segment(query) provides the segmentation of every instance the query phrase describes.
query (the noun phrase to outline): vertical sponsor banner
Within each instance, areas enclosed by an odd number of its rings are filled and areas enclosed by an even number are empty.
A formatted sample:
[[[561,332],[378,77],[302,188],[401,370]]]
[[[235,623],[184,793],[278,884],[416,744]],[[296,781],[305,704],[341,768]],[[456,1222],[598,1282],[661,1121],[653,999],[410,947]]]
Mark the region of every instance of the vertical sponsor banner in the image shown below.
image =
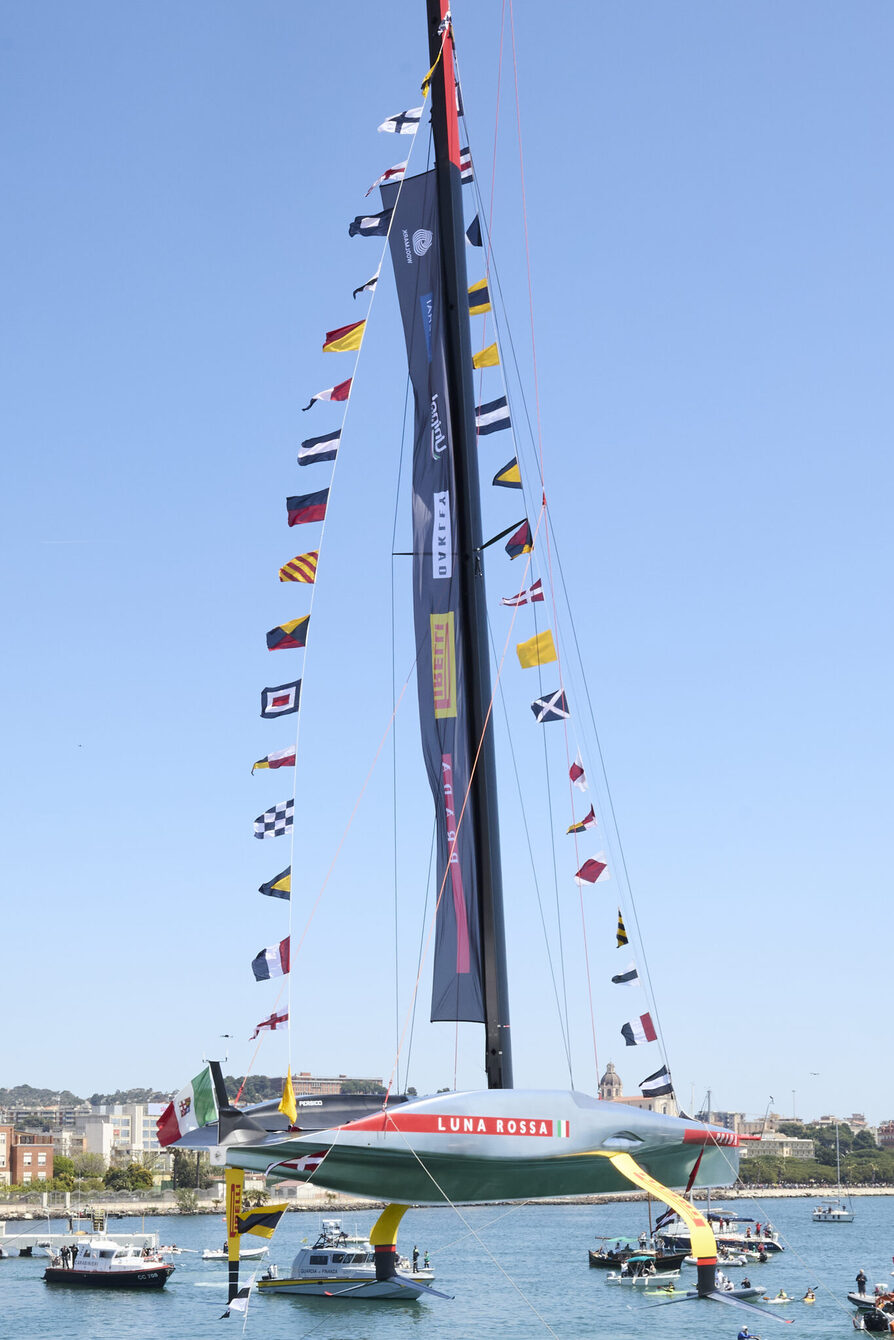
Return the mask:
[[[437,190],[434,170],[405,180],[401,189],[386,185],[381,192],[385,208],[394,208],[390,245],[415,400],[414,445],[412,478],[414,615],[417,651],[417,680],[423,752],[437,815],[437,887],[444,886],[438,911],[433,972],[431,1019],[484,1022],[477,865],[468,795],[471,764],[462,650],[465,635],[459,597],[460,568],[454,562],[455,482],[442,309],[441,257],[437,229]],[[461,828],[456,829],[465,802]]]
[[[226,1215],[228,1266],[228,1301],[232,1302],[238,1292],[239,1286],[239,1268],[241,1239],[238,1229],[237,1219],[242,1209],[242,1201],[244,1186],[244,1170],[227,1167],[225,1173]]]

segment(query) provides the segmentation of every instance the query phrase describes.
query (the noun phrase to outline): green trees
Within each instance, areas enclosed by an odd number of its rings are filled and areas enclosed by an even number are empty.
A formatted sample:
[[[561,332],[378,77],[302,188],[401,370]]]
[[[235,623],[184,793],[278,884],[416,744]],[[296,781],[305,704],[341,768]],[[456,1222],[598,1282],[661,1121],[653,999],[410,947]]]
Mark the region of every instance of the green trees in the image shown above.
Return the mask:
[[[204,1189],[208,1187],[212,1179],[207,1153],[203,1151],[191,1151],[177,1149],[173,1150],[172,1176],[173,1189]]]
[[[104,1174],[103,1183],[109,1190],[124,1191],[151,1190],[154,1184],[152,1174],[147,1168],[136,1163],[131,1163],[127,1165],[112,1167]]]

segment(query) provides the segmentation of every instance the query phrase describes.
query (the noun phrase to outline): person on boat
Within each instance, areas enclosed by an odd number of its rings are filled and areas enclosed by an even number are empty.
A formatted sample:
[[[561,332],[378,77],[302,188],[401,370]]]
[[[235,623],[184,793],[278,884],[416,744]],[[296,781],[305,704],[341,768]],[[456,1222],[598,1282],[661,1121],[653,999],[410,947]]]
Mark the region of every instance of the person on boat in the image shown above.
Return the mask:
[[[862,1295],[866,1293],[866,1288],[867,1278],[862,1268],[861,1268],[856,1277],[857,1292]]]
[[[761,1237],[761,1222],[757,1221],[755,1226],[756,1228],[756,1233],[757,1237]]]
[[[751,1231],[750,1227],[746,1229],[745,1236],[746,1240],[751,1238]]]
[[[775,1301],[783,1302],[784,1301],[789,1301],[789,1297],[782,1288],[780,1289],[775,1297]]]
[[[419,1265],[419,1251],[418,1246],[414,1244],[412,1255],[412,1268],[415,1273],[418,1269]]]
[[[806,1292],[802,1301],[805,1303],[811,1303],[815,1302],[815,1293],[812,1287],[808,1287]]]
[[[743,1326],[737,1336],[737,1340],[759,1340],[759,1337],[753,1337],[747,1326]]]
[[[71,1264],[74,1268],[79,1249],[77,1243],[71,1245]]]
[[[423,1269],[430,1269],[430,1261],[429,1252],[425,1251],[423,1258]]]
[[[760,1263],[766,1263],[768,1259],[768,1254],[762,1249],[758,1254],[758,1259]]]
[[[744,1288],[748,1288],[752,1287],[750,1279],[747,1276],[742,1278],[740,1285],[740,1287]]]

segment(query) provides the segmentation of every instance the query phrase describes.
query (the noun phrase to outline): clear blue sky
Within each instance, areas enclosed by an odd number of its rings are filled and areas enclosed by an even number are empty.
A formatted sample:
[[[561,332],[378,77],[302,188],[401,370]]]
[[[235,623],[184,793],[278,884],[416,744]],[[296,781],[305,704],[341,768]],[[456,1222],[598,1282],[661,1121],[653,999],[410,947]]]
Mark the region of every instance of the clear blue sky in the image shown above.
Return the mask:
[[[680,1096],[753,1111],[776,1108],[894,1116],[886,987],[890,939],[892,338],[891,7],[888,3],[571,4],[558,11],[519,0],[516,22],[547,487],[669,1055]],[[275,570],[319,533],[285,529],[284,496],[325,485],[325,469],[297,470],[298,442],[338,422],[331,406],[300,412],[312,393],[350,374],[350,357],[321,354],[322,333],[364,314],[350,293],[376,269],[380,243],[346,236],[369,183],[410,144],[375,132],[384,117],[415,104],[426,62],[423,5],[47,2],[2,6],[3,437],[4,1065],[0,1081],[105,1090],[139,1084],[178,1087],[231,1033],[229,1068],[244,1069],[252,1026],[275,1006],[275,987],[252,982],[250,958],[285,933],[285,908],[255,891],[289,861],[284,842],[254,842],[252,818],[291,790],[282,774],[248,775],[252,760],[290,742],[288,725],[258,720],[259,689],[297,674],[301,656],[265,652],[264,631],[307,610],[308,592],[278,584]],[[339,463],[307,661],[295,855],[297,927],[318,889],[391,712],[391,535],[404,395],[403,350],[390,278],[380,286]],[[293,974],[293,1063],[298,1070],[389,1075],[395,1048],[391,745],[386,748]],[[549,827],[531,677],[510,665],[504,685],[544,898],[555,911],[550,835],[556,834],[577,1085],[593,1090],[560,727],[548,738],[555,810]],[[499,727],[517,1083],[567,1084],[504,725]],[[431,822],[411,690],[398,717],[400,1017],[415,974]],[[509,49],[503,68],[494,231],[497,264],[529,399],[533,391]],[[613,949],[617,882],[587,895],[600,1067],[614,1059],[629,1091],[659,1062],[652,1049],[625,1053],[618,1030],[640,999],[606,983],[628,960]],[[481,189],[489,195],[501,5],[456,3],[465,100]],[[453,1082],[453,1029],[419,1022],[408,1077],[421,1090]],[[496,545],[488,564],[491,617],[501,644],[509,623],[497,599],[519,588],[519,573]],[[396,560],[398,680],[408,671],[408,571]],[[517,495],[486,489],[485,525],[495,532],[520,515]],[[462,1029],[459,1084],[481,1083],[479,1030]],[[485,479],[512,453],[498,435],[481,447]],[[256,1069],[282,1073],[285,1045],[268,1039]],[[402,493],[396,547],[408,548],[408,501]],[[596,751],[580,710],[575,721],[591,764]]]

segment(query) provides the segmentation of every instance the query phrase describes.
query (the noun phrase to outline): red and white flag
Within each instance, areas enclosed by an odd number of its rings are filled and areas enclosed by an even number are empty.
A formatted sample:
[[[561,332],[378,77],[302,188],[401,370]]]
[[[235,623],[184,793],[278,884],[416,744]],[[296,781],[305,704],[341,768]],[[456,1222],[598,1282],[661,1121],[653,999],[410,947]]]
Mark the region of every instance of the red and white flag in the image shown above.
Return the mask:
[[[266,980],[288,974],[290,970],[290,939],[287,937],[278,943],[261,950],[252,961],[252,970],[256,981]]]
[[[296,745],[270,753],[255,762],[252,766],[252,773],[258,769],[277,769],[281,767],[291,767],[295,765],[296,759]]]
[[[531,603],[544,602],[544,595],[542,589],[542,579],[537,579],[530,588],[524,590],[513,596],[501,598],[501,605],[509,607],[519,607]]]
[[[578,752],[575,760],[572,764],[569,770],[569,776],[574,786],[584,792],[588,789],[588,785],[585,771],[583,766],[580,752]]]
[[[352,379],[351,378],[331,388],[326,389],[313,395],[308,405],[301,408],[305,411],[309,410],[316,401],[333,401],[340,402],[347,401],[349,397]]]
[[[287,1023],[289,1018],[288,1012],[278,1014],[274,1012],[269,1017],[258,1024],[255,1029],[249,1040],[254,1040],[262,1030],[267,1029],[271,1031],[275,1031]]]
[[[621,1032],[627,1046],[633,1046],[657,1040],[657,1034],[650,1013],[647,1012],[635,1019],[627,1022],[622,1027]]]
[[[587,884],[593,884],[601,879],[608,879],[607,865],[604,860],[591,858],[584,863],[575,876],[575,882],[580,886]],[[600,857],[604,854],[599,852]]]
[[[374,182],[366,193],[367,196],[379,185],[394,181],[399,181],[403,179],[408,164],[408,160],[405,161],[388,169],[381,175]]]

